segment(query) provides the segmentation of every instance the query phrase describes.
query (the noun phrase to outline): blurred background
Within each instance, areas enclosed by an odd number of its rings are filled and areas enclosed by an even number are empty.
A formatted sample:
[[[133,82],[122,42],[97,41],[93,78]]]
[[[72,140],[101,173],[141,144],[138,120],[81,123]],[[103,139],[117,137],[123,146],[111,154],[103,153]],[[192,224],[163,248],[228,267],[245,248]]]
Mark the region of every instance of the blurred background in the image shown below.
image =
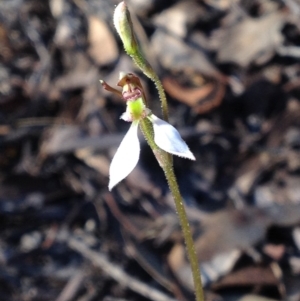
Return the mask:
[[[162,172],[149,148],[142,139],[141,159],[135,170],[110,193],[107,188],[109,164],[130,125],[119,118],[125,109],[124,101],[103,89],[98,80],[104,80],[116,89],[120,71],[136,73],[142,81],[152,111],[161,118],[160,103],[154,85],[134,65],[125,53],[112,23],[113,10],[119,1],[93,0],[0,0],[0,301],[149,301],[186,301],[194,299],[192,281],[174,205]],[[170,123],[180,131],[196,158],[195,162],[174,157],[174,165],[191,224],[199,259],[207,300],[254,301],[283,300],[300,301],[300,21],[300,2],[296,0],[127,0],[134,26],[146,57],[160,76],[169,100]]]

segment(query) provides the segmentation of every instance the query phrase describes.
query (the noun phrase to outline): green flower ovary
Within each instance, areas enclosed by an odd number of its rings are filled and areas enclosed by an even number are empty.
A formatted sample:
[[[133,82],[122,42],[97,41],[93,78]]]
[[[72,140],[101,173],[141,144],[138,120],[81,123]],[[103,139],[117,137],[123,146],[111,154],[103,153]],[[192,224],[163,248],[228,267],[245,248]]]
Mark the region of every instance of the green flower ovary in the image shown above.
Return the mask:
[[[146,111],[146,107],[141,96],[134,101],[127,101],[127,111],[130,115],[132,117],[132,121],[135,121],[143,119],[147,114]]]

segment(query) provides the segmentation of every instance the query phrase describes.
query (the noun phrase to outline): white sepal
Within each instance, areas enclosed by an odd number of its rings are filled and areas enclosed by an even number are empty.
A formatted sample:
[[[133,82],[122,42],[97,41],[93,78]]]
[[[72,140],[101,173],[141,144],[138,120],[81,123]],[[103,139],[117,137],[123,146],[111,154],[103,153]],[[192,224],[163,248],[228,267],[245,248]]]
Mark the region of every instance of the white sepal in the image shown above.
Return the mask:
[[[126,112],[123,113],[120,118],[121,119],[127,122],[132,122],[133,121],[132,117],[130,113],[126,111]]]
[[[110,190],[123,179],[128,176],[135,167],[139,159],[140,151],[140,145],[138,137],[138,122],[132,122],[131,126],[123,139],[111,163],[109,173],[110,174],[109,189]]]
[[[171,125],[165,121],[159,118],[152,114],[149,118],[153,124],[154,132],[154,139],[156,144],[162,149],[167,152],[175,155],[193,160],[195,160],[194,156],[183,139],[181,137],[178,131]]]

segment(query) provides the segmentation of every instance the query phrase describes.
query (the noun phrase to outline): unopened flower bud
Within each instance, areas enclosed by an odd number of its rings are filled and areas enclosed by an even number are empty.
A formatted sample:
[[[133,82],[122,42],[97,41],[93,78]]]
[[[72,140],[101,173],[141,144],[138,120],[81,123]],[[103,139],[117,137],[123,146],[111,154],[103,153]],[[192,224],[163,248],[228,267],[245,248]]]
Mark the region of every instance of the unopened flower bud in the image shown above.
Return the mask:
[[[131,19],[129,11],[124,1],[121,1],[123,2],[119,3],[115,10],[114,15],[114,24],[117,31],[123,43],[125,50],[128,54],[132,56],[137,54],[139,50],[138,47],[139,47],[133,31],[133,28]]]

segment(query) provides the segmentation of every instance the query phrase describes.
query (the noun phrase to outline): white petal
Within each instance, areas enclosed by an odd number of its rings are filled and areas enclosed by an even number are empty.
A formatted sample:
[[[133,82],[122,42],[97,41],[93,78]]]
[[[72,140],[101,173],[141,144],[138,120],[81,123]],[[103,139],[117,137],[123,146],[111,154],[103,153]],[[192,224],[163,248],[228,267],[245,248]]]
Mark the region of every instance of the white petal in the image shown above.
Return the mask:
[[[154,139],[156,144],[162,149],[167,152],[178,156],[187,158],[192,160],[196,160],[194,156],[183,139],[181,137],[179,133],[173,126],[161,119],[152,114],[149,118],[152,121],[154,129]]]
[[[140,144],[138,138],[138,122],[133,122],[130,127],[128,131],[122,141],[111,163],[110,168],[109,175],[110,173],[109,190],[110,190],[117,184],[122,180],[129,175],[136,165],[139,159],[140,149]]]

